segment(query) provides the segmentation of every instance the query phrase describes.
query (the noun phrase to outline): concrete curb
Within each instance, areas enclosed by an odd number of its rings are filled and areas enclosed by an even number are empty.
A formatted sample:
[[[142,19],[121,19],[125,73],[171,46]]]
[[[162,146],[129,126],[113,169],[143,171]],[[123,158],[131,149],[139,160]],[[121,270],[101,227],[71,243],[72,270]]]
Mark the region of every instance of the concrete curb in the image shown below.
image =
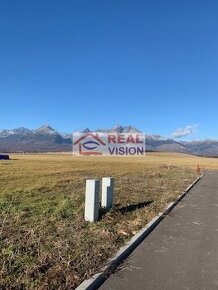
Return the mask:
[[[167,214],[181,201],[194,186],[204,175],[203,174],[195,180],[189,187],[172,202],[167,205],[162,213],[160,213],[149,222],[145,227],[132,237],[130,241],[128,242],[122,247],[120,249],[113,258],[109,259],[106,264],[101,270],[100,272],[94,275],[90,278],[81,283],[75,290],[94,290],[99,288],[104,282],[113,270],[127,258],[136,248],[154,229]]]

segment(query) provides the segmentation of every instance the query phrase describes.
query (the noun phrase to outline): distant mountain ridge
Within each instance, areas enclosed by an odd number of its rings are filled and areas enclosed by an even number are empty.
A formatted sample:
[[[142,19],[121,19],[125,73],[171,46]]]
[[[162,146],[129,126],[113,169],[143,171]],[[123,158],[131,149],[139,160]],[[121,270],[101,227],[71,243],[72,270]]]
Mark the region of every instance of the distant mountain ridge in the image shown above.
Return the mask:
[[[128,125],[130,126],[125,126],[117,125],[115,126],[110,129],[97,129],[96,132],[107,132],[105,133],[109,132],[124,133],[140,133],[141,131],[135,127]]]
[[[37,152],[60,151],[70,151],[72,148],[72,139],[68,136],[60,133],[50,126],[48,125],[44,125],[38,129],[32,130],[22,127],[10,130],[4,130],[0,131],[0,152]]]
[[[0,131],[0,152],[4,153],[5,152],[55,152],[72,151],[72,135],[61,133],[56,130],[49,125],[44,125],[39,128],[33,130],[23,127],[17,128],[9,130],[5,129]],[[165,138],[158,135],[146,135],[146,150],[149,151],[177,152],[205,156],[218,156],[218,141],[214,140],[192,141],[193,142],[177,141],[169,138]],[[133,133],[140,132],[140,130],[132,126],[125,126],[117,125],[109,129],[98,129],[94,131],[101,132]],[[82,131],[84,132],[88,132],[91,130],[87,128]]]

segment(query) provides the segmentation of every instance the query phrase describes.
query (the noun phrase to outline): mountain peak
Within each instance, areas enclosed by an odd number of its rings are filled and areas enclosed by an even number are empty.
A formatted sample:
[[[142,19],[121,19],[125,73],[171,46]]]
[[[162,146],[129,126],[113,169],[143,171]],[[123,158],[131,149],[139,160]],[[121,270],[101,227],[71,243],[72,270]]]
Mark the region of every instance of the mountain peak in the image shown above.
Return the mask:
[[[140,133],[140,130],[139,130],[135,127],[129,125],[127,126],[122,126],[118,124],[119,125],[114,126],[111,130],[112,132],[123,133]]]
[[[110,129],[98,129],[95,131],[100,132],[107,132],[122,133],[140,133],[140,130],[135,127],[129,125],[127,126],[122,126],[118,124],[118,125],[115,126]]]
[[[32,132],[30,129],[23,127],[18,127],[20,128],[10,129],[9,130],[5,129],[0,131],[0,137],[4,137],[2,138],[7,137],[13,135],[24,134],[22,135],[29,134]]]
[[[29,133],[32,131],[29,129],[24,127],[20,127],[12,130],[13,131],[16,133],[20,133],[25,134],[25,133]]]
[[[49,125],[48,124],[44,124],[46,125],[43,125],[39,128],[35,130],[35,133],[41,134],[45,135],[44,134],[48,135],[46,134],[53,135],[57,135],[58,133],[56,130]]]

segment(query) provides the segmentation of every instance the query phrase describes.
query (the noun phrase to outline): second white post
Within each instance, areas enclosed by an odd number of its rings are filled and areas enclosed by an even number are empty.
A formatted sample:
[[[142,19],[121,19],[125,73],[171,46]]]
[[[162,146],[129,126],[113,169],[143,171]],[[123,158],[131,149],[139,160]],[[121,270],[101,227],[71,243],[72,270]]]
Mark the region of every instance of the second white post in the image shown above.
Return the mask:
[[[110,177],[103,177],[102,180],[102,195],[101,206],[106,209],[111,209],[113,206],[113,198],[114,182],[114,178]]]

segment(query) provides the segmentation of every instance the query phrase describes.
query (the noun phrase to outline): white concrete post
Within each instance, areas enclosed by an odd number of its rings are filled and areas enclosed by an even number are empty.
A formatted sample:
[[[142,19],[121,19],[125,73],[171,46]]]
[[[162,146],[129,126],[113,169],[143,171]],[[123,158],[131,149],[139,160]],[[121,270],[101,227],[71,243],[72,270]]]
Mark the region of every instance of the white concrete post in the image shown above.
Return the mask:
[[[114,179],[111,177],[103,177],[102,180],[102,195],[101,206],[106,209],[111,209],[113,206],[113,197],[114,183]]]
[[[99,216],[99,180],[95,179],[88,179],[90,180],[86,180],[86,187],[85,206],[85,220],[90,222],[94,222],[98,220]]]

